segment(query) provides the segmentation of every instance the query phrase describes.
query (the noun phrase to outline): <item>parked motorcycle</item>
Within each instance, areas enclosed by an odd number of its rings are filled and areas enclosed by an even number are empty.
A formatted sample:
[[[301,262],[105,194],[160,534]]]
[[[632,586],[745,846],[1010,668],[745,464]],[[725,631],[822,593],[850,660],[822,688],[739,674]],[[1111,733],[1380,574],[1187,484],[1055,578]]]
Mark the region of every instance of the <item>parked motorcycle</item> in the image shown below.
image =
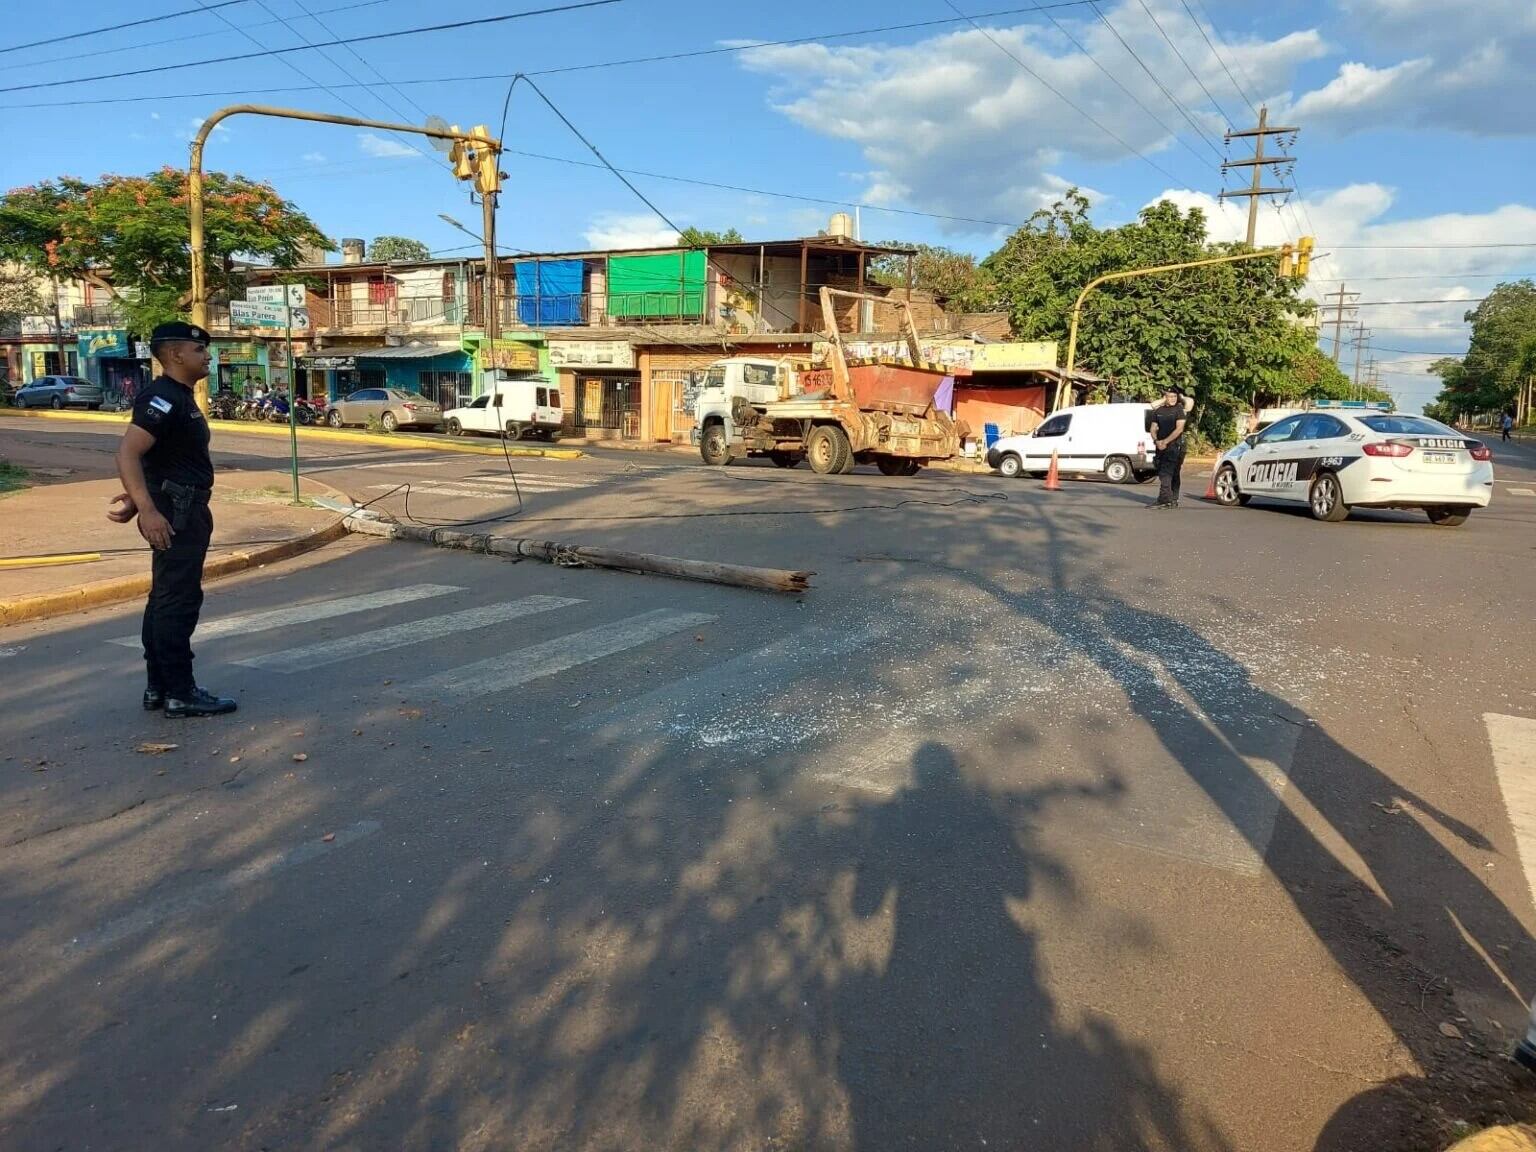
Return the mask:
[[[210,401],[210,408],[211,414],[215,419],[226,420],[235,419],[239,401],[232,393],[221,392],[214,395]]]
[[[321,423],[324,417],[323,409],[314,403],[303,398],[299,398],[295,403],[296,420],[300,425],[309,426]]]
[[[274,423],[288,423],[290,407],[286,396],[279,394],[273,394],[265,398],[264,404],[263,417],[267,420]]]

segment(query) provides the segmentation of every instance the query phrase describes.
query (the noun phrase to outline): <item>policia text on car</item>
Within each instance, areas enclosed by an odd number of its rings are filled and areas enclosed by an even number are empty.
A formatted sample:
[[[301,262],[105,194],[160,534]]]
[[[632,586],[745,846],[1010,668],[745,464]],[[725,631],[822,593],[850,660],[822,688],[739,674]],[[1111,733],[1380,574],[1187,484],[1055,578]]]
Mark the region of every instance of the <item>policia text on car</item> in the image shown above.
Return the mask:
[[[193,386],[208,373],[210,335],[200,327],[175,321],[155,328],[150,346],[164,373],[136,397],[131,422],[116,453],[119,473],[125,492],[115,499],[108,518],[121,524],[138,517],[138,531],[153,548],[152,581],[141,629],[148,678],[142,704],[146,710],[163,709],[168,717],[210,716],[236,711],[236,702],[205,691],[194,683],[191,643],[203,600],[202,570],[214,527],[209,505],[213,481],[209,425],[194,400]]]

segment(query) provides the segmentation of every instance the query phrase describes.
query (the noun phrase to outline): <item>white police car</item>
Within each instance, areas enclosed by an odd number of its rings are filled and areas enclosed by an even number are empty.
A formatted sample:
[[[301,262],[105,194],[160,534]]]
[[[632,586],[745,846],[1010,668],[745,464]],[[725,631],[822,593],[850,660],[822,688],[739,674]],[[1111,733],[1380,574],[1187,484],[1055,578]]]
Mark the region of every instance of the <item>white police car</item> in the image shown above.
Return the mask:
[[[1245,439],[1220,457],[1213,480],[1216,501],[1228,507],[1256,498],[1306,504],[1315,520],[1342,521],[1352,508],[1422,508],[1435,525],[1462,525],[1472,510],[1488,506],[1493,489],[1492,453],[1488,446],[1428,417],[1402,414],[1361,403],[1318,404],[1314,409],[1283,418]]]

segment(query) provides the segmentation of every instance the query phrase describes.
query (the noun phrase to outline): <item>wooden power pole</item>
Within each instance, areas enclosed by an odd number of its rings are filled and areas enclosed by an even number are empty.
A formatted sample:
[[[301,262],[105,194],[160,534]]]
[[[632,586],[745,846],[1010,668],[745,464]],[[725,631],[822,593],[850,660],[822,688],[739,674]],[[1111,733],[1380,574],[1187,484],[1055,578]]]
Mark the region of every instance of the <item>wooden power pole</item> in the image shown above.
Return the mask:
[[[1222,172],[1235,168],[1251,168],[1251,186],[1247,189],[1233,191],[1223,190],[1218,198],[1248,199],[1248,214],[1246,242],[1249,247],[1255,246],[1259,202],[1263,198],[1294,193],[1294,189],[1281,184],[1277,187],[1265,188],[1262,182],[1263,171],[1266,166],[1274,166],[1277,177],[1283,181],[1284,175],[1280,170],[1294,164],[1294,157],[1282,151],[1266,157],[1265,148],[1267,138],[1273,136],[1295,136],[1300,130],[1295,127],[1271,127],[1267,121],[1267,106],[1262,106],[1259,111],[1257,128],[1226,132],[1226,140],[1254,138],[1254,155],[1250,158],[1223,162]]]

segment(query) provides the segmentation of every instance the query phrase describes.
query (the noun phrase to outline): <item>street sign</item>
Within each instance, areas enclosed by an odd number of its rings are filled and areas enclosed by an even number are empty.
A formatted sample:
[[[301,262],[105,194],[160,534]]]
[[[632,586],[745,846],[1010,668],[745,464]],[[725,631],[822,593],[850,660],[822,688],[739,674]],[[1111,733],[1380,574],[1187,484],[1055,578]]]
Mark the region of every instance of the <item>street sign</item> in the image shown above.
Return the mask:
[[[290,306],[296,308],[305,307],[307,300],[306,287],[301,284],[257,286],[247,288],[246,302],[251,303],[282,305],[286,302]]]
[[[263,327],[283,328],[287,326],[289,313],[287,307],[281,303],[274,304],[233,301],[229,304],[231,326],[240,328]]]

